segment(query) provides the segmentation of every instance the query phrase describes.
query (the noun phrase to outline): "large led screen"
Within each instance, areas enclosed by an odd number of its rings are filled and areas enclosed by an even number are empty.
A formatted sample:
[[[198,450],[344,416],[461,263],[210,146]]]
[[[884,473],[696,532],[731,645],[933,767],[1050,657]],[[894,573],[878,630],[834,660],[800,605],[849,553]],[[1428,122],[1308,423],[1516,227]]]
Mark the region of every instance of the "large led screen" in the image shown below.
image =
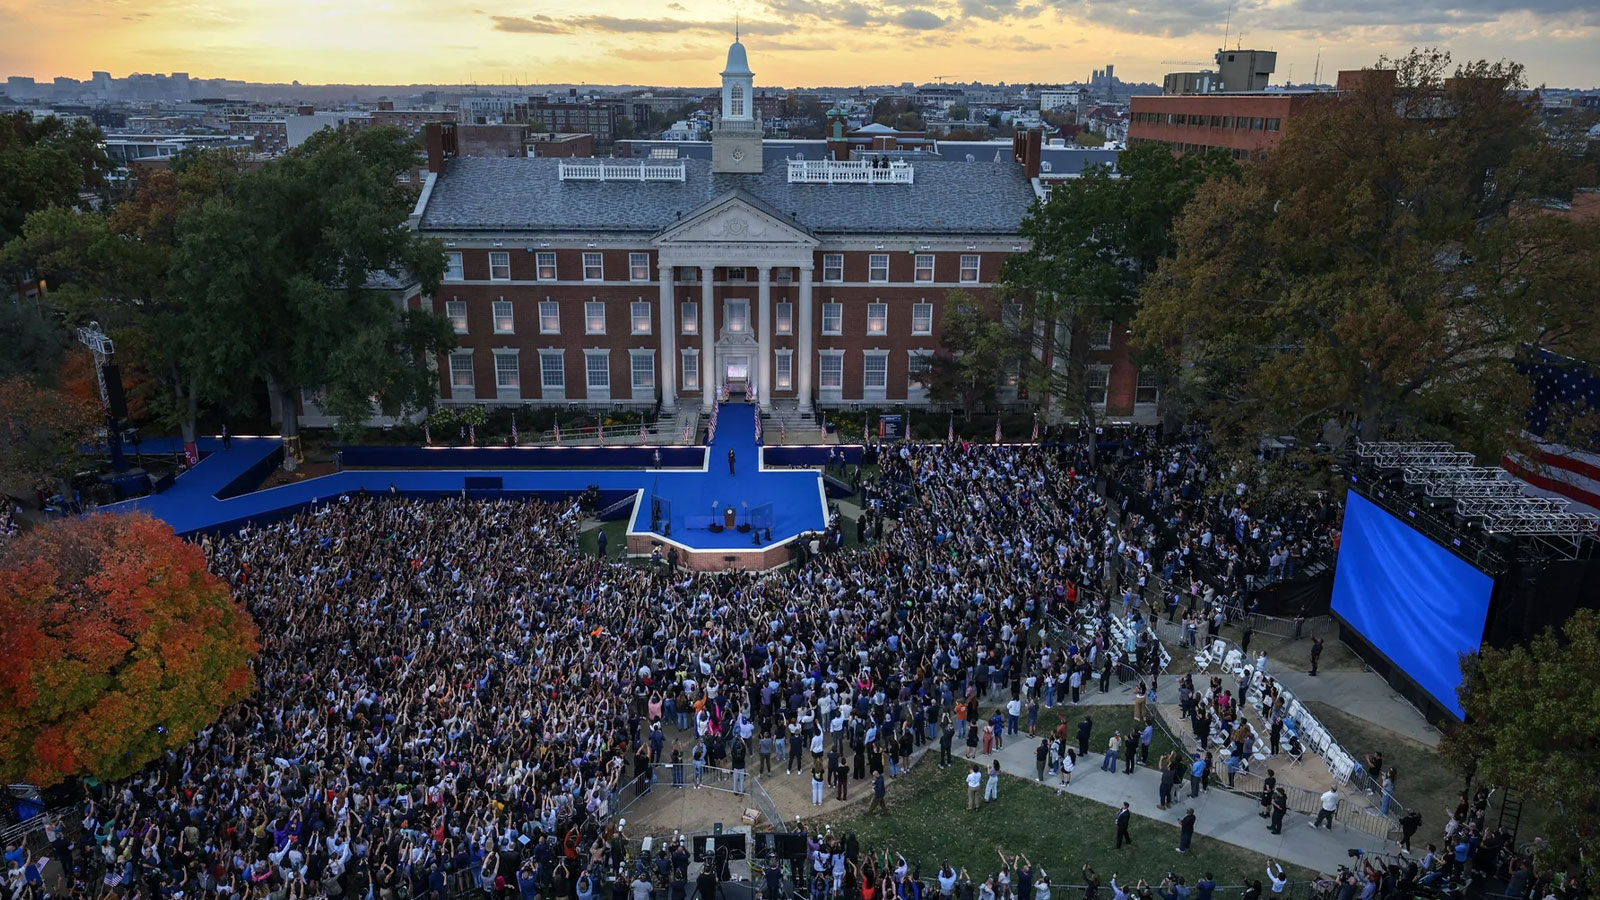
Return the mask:
[[[1463,713],[1455,691],[1460,683],[1459,654],[1477,651],[1481,643],[1494,580],[1360,495],[1350,491],[1347,496],[1332,602],[1332,611],[1459,719]]]

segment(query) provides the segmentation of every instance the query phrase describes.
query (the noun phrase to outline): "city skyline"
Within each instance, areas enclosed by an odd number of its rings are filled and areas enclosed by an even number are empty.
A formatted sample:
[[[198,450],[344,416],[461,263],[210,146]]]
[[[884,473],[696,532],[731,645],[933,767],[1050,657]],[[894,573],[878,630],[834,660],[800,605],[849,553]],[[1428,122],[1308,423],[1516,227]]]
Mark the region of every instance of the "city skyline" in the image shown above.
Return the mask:
[[[1335,71],[1374,65],[1380,55],[1399,56],[1414,46],[1439,46],[1459,60],[1505,57],[1526,65],[1529,84],[1582,89],[1595,86],[1600,11],[1577,0],[1465,0],[1453,6],[1394,6],[1369,2],[1336,5],[1322,0],[1213,0],[1179,5],[1165,0],[1135,0],[1122,5],[1043,0],[766,0],[730,5],[688,0],[641,5],[608,0],[495,7],[414,0],[289,0],[271,7],[232,0],[60,0],[39,4],[0,0],[0,27],[28,38],[13,45],[6,73],[47,81],[59,76],[88,80],[91,72],[188,72],[191,76],[271,83],[404,85],[579,83],[706,87],[716,76],[708,68],[731,39],[736,9],[744,41],[761,54],[756,84],[788,87],[950,81],[1052,83],[1085,81],[1090,71],[1112,63],[1124,82],[1158,82],[1166,72],[1200,67],[1222,43],[1278,51],[1276,82],[1310,82],[1320,53],[1321,82],[1332,82]]]

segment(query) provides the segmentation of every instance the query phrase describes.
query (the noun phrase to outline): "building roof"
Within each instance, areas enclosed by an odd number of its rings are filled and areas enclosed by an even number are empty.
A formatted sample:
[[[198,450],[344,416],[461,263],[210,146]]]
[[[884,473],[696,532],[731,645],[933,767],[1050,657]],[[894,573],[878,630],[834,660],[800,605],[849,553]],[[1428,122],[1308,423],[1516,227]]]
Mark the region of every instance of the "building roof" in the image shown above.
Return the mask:
[[[726,65],[721,75],[726,76],[754,76],[749,67],[745,47],[737,40],[729,47]]]
[[[1020,166],[945,160],[932,157],[914,162],[915,183],[911,185],[790,184],[785,160],[768,158],[760,175],[713,174],[708,160],[683,159],[686,175],[684,182],[562,181],[556,176],[561,160],[550,158],[454,158],[438,178],[419,222],[423,231],[577,231],[654,233],[723,196],[741,189],[796,225],[815,233],[922,234],[1015,234],[1035,194]]]

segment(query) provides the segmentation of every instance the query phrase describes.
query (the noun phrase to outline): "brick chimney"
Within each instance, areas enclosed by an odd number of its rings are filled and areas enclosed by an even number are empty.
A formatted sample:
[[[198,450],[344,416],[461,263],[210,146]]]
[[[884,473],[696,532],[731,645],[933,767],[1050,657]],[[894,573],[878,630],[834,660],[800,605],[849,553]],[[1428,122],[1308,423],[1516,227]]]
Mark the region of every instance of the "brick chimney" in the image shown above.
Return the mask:
[[[442,173],[447,159],[457,155],[457,143],[456,124],[449,122],[430,122],[424,126],[424,146],[426,151],[428,172]]]
[[[1024,167],[1025,176],[1030,180],[1038,177],[1041,169],[1043,133],[1041,129],[1029,129],[1019,135],[1014,136],[1014,146],[1020,141],[1021,152],[1019,161]]]

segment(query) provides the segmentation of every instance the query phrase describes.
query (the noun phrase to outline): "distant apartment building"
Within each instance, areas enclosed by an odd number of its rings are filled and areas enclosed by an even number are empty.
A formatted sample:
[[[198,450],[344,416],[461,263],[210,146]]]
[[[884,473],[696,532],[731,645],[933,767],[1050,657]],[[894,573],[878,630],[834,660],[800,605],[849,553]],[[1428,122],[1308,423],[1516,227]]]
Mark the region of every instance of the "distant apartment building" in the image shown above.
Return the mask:
[[[1039,91],[1040,111],[1045,112],[1056,110],[1076,111],[1084,98],[1084,92],[1076,87],[1068,89],[1047,89]]]
[[[592,157],[594,153],[594,139],[592,135],[584,133],[559,133],[538,132],[527,135],[524,154],[529,157]]]
[[[439,108],[423,109],[394,109],[391,102],[386,109],[383,105],[370,113],[372,126],[397,127],[410,136],[421,134],[427,124],[437,122],[455,122],[457,118],[457,111]]]
[[[368,113],[317,111],[309,107],[301,107],[293,114],[254,114],[230,117],[228,121],[228,133],[252,138],[258,151],[267,154],[280,154],[301,144],[314,133],[325,128],[354,127],[366,127],[372,123],[372,115]]]
[[[547,131],[558,133],[587,133],[592,135],[597,144],[611,144],[614,140],[619,120],[624,117],[628,101],[619,100],[566,101],[561,102],[535,98],[529,101],[529,121],[543,123]]]
[[[1164,79],[1162,96],[1135,96],[1130,99],[1128,144],[1159,142],[1179,153],[1221,148],[1240,160],[1260,159],[1274,150],[1281,141],[1285,124],[1302,110],[1317,92],[1311,91],[1266,90],[1275,67],[1275,52],[1251,50],[1217,51],[1215,70],[1169,73]]]

